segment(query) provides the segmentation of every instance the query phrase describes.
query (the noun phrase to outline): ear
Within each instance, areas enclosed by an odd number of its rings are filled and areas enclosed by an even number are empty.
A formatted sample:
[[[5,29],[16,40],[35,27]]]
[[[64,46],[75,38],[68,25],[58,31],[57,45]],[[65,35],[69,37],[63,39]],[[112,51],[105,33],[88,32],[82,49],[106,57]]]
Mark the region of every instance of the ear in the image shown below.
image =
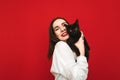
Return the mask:
[[[77,18],[76,21],[73,23],[77,26],[79,26],[79,23]]]
[[[76,19],[75,23],[79,24],[78,23],[78,19]]]

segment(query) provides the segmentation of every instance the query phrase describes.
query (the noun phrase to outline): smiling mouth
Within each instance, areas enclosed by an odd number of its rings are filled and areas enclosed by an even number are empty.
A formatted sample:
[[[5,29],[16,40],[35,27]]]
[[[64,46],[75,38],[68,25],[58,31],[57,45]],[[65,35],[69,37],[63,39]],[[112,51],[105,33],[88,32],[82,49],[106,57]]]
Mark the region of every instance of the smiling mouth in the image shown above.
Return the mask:
[[[68,35],[65,31],[64,34],[63,32],[61,36],[64,37]]]

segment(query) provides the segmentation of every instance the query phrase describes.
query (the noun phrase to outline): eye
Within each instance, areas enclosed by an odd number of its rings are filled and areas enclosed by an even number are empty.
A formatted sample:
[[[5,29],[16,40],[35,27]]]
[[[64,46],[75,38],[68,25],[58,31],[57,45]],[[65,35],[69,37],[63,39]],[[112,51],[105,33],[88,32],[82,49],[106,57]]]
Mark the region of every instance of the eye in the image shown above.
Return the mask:
[[[54,29],[54,31],[60,30],[59,29],[59,27],[57,25]]]
[[[67,24],[67,23],[63,25],[65,26],[69,24]]]
[[[62,23],[62,25],[66,27],[68,25],[65,21],[65,23]]]
[[[72,32],[72,30],[69,31]]]
[[[59,28],[56,28],[55,31],[59,30]]]
[[[58,29],[55,29],[56,32]]]
[[[78,29],[79,28],[75,28],[76,32]]]

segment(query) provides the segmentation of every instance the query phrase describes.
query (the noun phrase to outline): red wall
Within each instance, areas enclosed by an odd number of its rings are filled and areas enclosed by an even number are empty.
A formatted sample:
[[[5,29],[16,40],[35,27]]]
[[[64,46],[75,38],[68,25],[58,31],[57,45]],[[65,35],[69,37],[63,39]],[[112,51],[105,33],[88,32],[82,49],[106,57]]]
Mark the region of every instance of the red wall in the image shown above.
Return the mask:
[[[50,72],[49,72],[51,61],[52,60],[48,61],[47,57],[48,43],[48,28],[51,20],[55,17],[59,16],[64,17],[70,22],[74,22],[74,21],[77,17],[79,20],[80,25],[91,47],[91,50],[89,64],[89,71],[88,80],[120,80],[120,61],[119,63],[120,57],[119,59],[120,53],[119,49],[120,41],[119,35],[120,33],[120,14],[120,6],[119,0],[85,0],[32,0],[34,1],[26,0],[3,0],[1,1],[0,2],[0,80],[52,80],[54,79]]]

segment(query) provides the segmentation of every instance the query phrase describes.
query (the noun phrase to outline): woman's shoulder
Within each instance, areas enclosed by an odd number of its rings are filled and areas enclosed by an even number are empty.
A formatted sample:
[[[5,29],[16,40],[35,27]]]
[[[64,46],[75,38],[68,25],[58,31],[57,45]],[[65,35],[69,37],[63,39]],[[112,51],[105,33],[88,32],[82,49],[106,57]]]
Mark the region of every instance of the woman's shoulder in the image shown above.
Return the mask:
[[[55,46],[68,46],[68,44],[66,42],[62,41],[58,41]]]
[[[67,43],[68,42],[60,41],[56,43],[55,48],[56,49],[62,50],[65,51],[63,50],[67,51],[65,50],[72,51],[70,47]]]
[[[53,57],[57,56],[61,56],[64,57],[64,58],[69,56],[73,56],[73,53],[72,55],[73,51],[72,50],[67,43],[63,41],[60,41],[56,43],[53,55],[56,55]]]

